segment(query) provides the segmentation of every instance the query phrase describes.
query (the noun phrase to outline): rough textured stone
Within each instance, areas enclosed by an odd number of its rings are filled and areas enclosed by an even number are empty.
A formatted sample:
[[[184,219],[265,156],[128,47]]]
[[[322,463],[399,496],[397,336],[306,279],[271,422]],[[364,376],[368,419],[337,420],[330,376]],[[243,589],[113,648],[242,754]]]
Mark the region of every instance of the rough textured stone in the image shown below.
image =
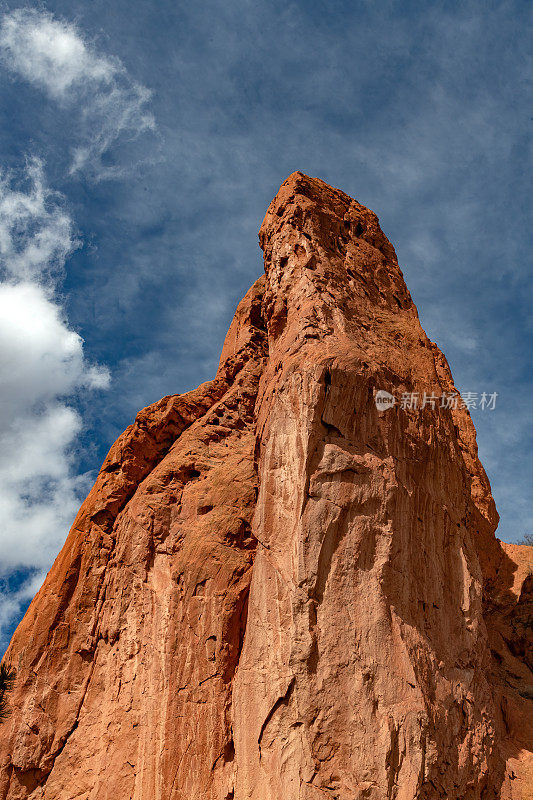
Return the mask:
[[[445,357],[423,332],[392,248],[371,211],[321,181],[295,173],[285,182],[267,212],[260,233],[266,270],[238,307],[214,380],[187,394],[166,398],[145,410],[113,446],[55,564],[15,634],[7,655],[18,671],[11,720],[2,728],[0,794],[1,800],[190,800],[416,800],[531,800],[533,796],[533,605],[532,548],[501,544],[494,535],[498,517],[477,452],[474,427],[467,410],[432,407],[378,411],[374,399],[377,389],[439,396],[455,390]]]

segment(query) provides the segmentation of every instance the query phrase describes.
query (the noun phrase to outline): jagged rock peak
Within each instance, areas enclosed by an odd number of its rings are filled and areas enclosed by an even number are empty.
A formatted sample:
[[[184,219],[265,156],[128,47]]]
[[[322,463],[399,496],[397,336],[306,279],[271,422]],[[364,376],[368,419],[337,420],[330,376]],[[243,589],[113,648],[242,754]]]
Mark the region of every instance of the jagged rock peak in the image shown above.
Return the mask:
[[[192,392],[167,397],[144,410],[113,445],[53,567],[12,639],[7,655],[18,671],[11,714],[0,741],[0,800],[324,800],[532,800],[533,593],[531,548],[502,545],[494,534],[498,519],[467,410],[428,403],[422,408],[376,406],[376,391],[438,396],[456,391],[446,358],[423,332],[392,247],[373,212],[321,181],[296,172],[286,180],[269,207],[259,233],[266,269],[239,305],[227,335],[216,377]]]

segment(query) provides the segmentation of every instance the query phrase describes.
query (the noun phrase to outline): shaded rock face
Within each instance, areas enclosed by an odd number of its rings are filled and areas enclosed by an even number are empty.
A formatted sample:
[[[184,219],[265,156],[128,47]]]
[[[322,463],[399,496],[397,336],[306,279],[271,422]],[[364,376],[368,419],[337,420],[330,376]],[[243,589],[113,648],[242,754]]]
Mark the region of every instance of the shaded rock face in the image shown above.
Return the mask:
[[[15,634],[7,654],[18,674],[11,719],[1,728],[0,798],[38,800],[324,800],[526,800],[533,798],[532,548],[501,544],[494,535],[498,517],[477,452],[474,427],[466,410],[435,407],[377,410],[375,391],[440,396],[455,390],[446,359],[423,332],[392,248],[372,212],[318,180],[296,173],[285,182],[267,212],[260,233],[266,271],[241,302],[227,336],[215,379],[184,395],[168,397],[144,410],[113,446],[55,564]]]

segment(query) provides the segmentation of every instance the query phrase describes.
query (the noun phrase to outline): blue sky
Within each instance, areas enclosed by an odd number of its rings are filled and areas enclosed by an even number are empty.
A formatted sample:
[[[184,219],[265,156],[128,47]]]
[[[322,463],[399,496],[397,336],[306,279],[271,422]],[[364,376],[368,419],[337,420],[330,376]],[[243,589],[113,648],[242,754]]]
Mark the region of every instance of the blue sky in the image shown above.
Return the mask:
[[[0,10],[0,169],[0,295],[1,403],[0,504],[1,626],[4,645],[65,537],[73,515],[112,441],[144,406],[167,394],[185,391],[214,375],[223,338],[239,299],[263,269],[256,234],[268,203],[288,174],[298,169],[338,186],[375,211],[393,244],[428,335],[444,350],[461,391],[499,392],[495,410],[473,411],[481,458],[488,472],[501,518],[499,537],[512,541],[532,531],[531,359],[533,348],[529,182],[531,129],[531,4],[524,2],[248,2],[69,2],[28,5],[4,2]]]

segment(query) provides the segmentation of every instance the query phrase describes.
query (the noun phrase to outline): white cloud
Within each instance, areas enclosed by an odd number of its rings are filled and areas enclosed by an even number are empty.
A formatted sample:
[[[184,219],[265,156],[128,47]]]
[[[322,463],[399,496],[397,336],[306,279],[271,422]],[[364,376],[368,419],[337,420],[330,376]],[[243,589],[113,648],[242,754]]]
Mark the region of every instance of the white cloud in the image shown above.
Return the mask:
[[[69,325],[54,290],[66,259],[76,246],[72,221],[62,206],[60,197],[52,193],[45,184],[42,164],[34,159],[27,166],[22,188],[14,185],[13,176],[3,175],[0,181],[0,267],[3,279],[0,289],[0,577],[21,569],[41,573],[49,567],[64,539],[80,501],[80,494],[87,489],[87,478],[73,474],[73,446],[82,426],[78,413],[68,405],[68,398],[83,388],[105,388],[109,382],[108,370],[86,363],[83,352],[83,340]],[[0,617],[0,625],[13,615],[28,597],[30,589],[25,583],[8,601]]]
[[[147,106],[151,95],[150,91],[132,79],[120,61],[101,54],[85,40],[76,26],[70,22],[57,19],[47,12],[30,9],[18,9],[4,16],[0,30],[0,53],[6,66],[22,78],[45,91],[51,98],[67,109],[77,108],[79,120],[76,126],[81,142],[73,148],[70,174],[83,171],[98,179],[118,177],[125,171],[120,165],[109,166],[103,165],[102,158],[118,138],[131,140],[155,129],[155,121]]]
[[[98,84],[111,82],[119,66],[111,60],[91,52],[73,24],[56,20],[50,14],[30,9],[18,9],[4,17],[0,33],[0,43],[9,66],[27,80],[44,89],[55,99],[65,99],[75,84],[88,80]]]
[[[47,402],[58,396],[71,394],[78,386],[102,387],[102,372],[94,368],[88,368],[83,359],[83,343],[80,336],[68,328],[61,309],[48,295],[47,290],[35,283],[22,282],[14,285],[6,284],[0,285],[0,341],[2,348],[2,362],[0,366],[2,407],[0,411],[0,425],[7,414],[17,413],[34,398],[42,402]]]
[[[58,198],[45,185],[42,161],[32,158],[26,166],[25,177],[29,188],[14,188],[11,174],[0,174],[0,270],[9,277],[16,279],[28,279],[50,277],[50,271],[63,268],[66,257],[78,246],[73,234],[73,222],[57,202]]]

